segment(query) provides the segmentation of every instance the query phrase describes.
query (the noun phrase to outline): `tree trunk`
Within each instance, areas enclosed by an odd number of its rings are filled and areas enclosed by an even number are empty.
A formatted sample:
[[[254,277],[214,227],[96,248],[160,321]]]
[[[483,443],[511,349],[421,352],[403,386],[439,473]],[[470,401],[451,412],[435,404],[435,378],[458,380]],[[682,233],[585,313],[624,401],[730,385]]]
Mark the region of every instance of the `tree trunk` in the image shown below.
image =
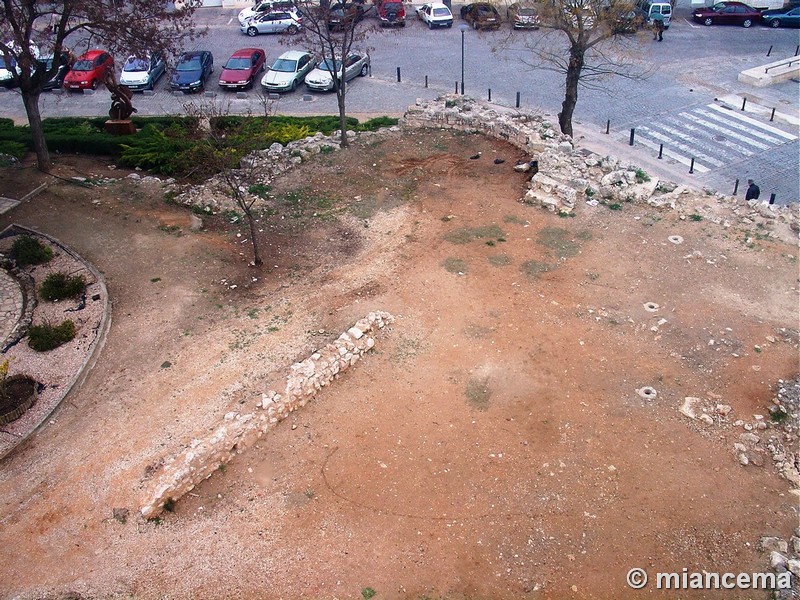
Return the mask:
[[[35,93],[22,91],[21,94],[27,115],[35,151],[37,158],[37,166],[40,171],[48,173],[51,167],[49,152],[45,140],[41,120],[41,115],[39,109],[39,94]]]
[[[263,262],[260,256],[259,248],[256,234],[257,232],[251,208],[245,208],[245,214],[248,221],[253,249],[253,263],[256,267],[261,266]]]
[[[346,84],[343,80],[337,90],[337,98],[339,113],[340,134],[341,147],[343,148],[348,146],[348,142],[346,132],[346,106],[345,102]],[[344,77],[344,71],[343,73],[343,79]]]
[[[561,133],[572,136],[573,135],[572,120],[574,111],[578,98],[578,86],[584,62],[584,52],[582,48],[576,48],[574,47],[570,49],[570,58],[566,74],[565,96],[562,105],[562,110],[558,116]]]

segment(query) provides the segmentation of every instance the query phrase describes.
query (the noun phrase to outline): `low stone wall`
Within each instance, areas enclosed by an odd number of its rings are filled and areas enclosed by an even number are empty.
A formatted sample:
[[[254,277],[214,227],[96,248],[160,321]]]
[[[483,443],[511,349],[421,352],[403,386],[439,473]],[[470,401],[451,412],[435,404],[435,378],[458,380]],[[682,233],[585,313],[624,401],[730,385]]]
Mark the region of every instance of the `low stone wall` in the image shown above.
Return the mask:
[[[195,439],[180,453],[164,461],[154,476],[145,485],[146,490],[140,512],[146,518],[154,518],[163,511],[165,504],[176,501],[198,484],[209,477],[222,465],[229,462],[292,412],[305,405],[323,387],[330,383],[359,360],[362,355],[374,346],[376,340],[368,334],[375,328],[380,329],[393,322],[393,316],[385,312],[371,312],[333,342],[328,344],[301,362],[291,365],[283,394],[272,391],[262,394],[256,405],[257,411],[245,414],[230,412],[225,415],[223,421],[210,436],[204,439]]]

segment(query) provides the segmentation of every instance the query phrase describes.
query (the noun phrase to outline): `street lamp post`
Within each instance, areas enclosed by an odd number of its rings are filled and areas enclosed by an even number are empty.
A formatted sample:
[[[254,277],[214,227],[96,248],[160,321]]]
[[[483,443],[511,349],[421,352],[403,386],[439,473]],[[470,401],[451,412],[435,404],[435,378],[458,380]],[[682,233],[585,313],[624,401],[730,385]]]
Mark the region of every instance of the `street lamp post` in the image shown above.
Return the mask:
[[[468,25],[464,23],[460,23],[458,26],[461,32],[461,95],[464,95],[465,91],[464,87],[465,73],[465,39],[464,35],[466,30],[468,29]]]

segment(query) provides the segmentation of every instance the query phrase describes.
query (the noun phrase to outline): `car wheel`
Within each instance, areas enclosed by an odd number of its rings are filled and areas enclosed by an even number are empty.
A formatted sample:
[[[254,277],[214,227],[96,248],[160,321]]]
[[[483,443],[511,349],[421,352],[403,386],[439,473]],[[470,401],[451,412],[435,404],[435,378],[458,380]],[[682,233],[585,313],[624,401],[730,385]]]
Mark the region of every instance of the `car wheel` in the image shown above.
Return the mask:
[[[747,28],[751,27],[752,23],[752,20],[750,19],[745,19],[742,24],[743,26],[743,27]]]
[[[91,87],[92,90],[96,90],[98,86],[98,82],[97,79],[93,79],[95,80],[92,80]]]
[[[712,18],[708,17],[703,22],[704,25],[709,26],[713,24],[713,22]]]
[[[290,92],[295,92],[297,88],[297,81],[296,79],[292,81],[290,88]]]
[[[145,89],[151,91],[153,90],[154,86],[154,80],[151,78],[150,78],[147,85]]]
[[[780,20],[778,19],[774,19],[769,22],[770,27],[775,28],[781,27],[780,26]]]
[[[369,69],[367,64],[363,65],[359,74],[362,77],[366,76],[368,73]]]
[[[452,28],[452,22],[448,24],[447,27],[448,28]]]
[[[287,29],[287,33],[291,35],[296,35],[299,31],[298,27],[294,25],[290,25]]]
[[[254,37],[259,34],[257,28],[253,27],[249,27],[247,30],[247,35],[251,37]]]
[[[429,30],[432,30],[433,28],[433,24],[429,20],[428,25]]]

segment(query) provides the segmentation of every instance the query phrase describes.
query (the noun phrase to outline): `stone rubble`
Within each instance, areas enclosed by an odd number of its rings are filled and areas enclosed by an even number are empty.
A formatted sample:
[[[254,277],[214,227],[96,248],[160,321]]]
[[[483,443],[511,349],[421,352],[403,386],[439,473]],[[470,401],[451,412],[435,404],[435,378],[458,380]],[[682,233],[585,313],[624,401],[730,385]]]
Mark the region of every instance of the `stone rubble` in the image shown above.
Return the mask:
[[[800,559],[798,555],[800,551],[800,526],[794,530],[789,542],[779,537],[773,536],[763,536],[760,540],[758,548],[763,553],[767,555],[770,567],[778,576],[789,574],[791,581],[789,587],[773,590],[769,596],[774,600],[796,600],[800,573]]]
[[[370,313],[336,339],[301,362],[291,365],[283,394],[271,390],[262,394],[256,405],[257,411],[244,414],[232,411],[225,415],[221,424],[206,438],[193,440],[184,450],[160,463],[153,478],[146,482],[140,514],[149,519],[156,517],[170,504],[176,501],[214,473],[220,466],[229,462],[292,412],[305,405],[322,388],[329,384],[357,362],[365,352],[374,347],[376,341],[369,333],[375,329],[382,329],[394,321],[394,317],[389,313],[377,311]]]

